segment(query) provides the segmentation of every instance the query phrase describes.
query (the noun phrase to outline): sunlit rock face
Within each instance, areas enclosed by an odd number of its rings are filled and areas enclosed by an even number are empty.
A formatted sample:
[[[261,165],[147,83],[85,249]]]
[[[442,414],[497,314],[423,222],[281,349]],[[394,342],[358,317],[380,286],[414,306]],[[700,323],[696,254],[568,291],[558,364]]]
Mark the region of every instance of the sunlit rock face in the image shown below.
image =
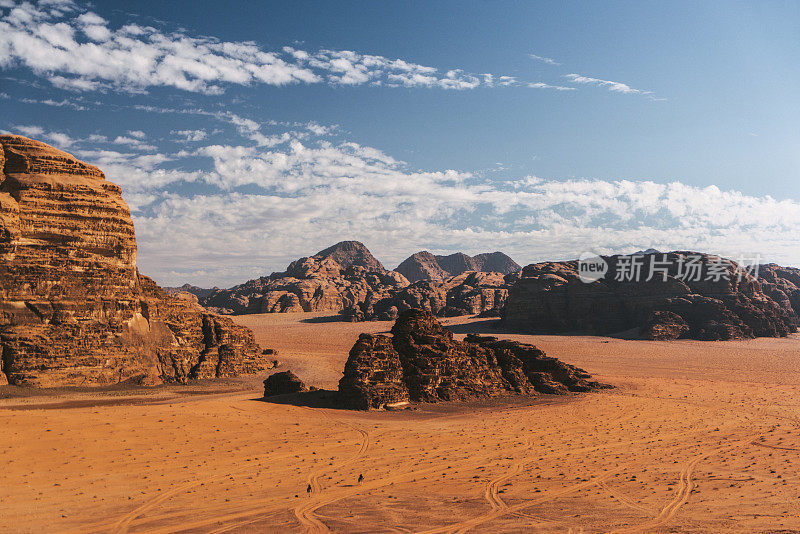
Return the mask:
[[[132,218],[118,186],[107,180],[100,170],[44,143],[20,136],[0,135],[0,334],[3,380],[13,384],[43,387],[108,384],[128,380],[149,384],[165,381],[182,381],[195,376],[227,376],[262,366],[251,332],[210,314],[190,302],[165,295],[153,281],[139,275],[136,266],[136,242]]]
[[[469,256],[460,252],[445,256],[441,255],[435,255],[425,250],[412,255],[401,263],[395,270],[405,276],[409,281],[414,282],[421,280],[435,280],[444,279],[470,271],[485,272],[495,272],[505,275],[521,270],[521,268],[516,262],[502,252],[484,253],[473,256]]]

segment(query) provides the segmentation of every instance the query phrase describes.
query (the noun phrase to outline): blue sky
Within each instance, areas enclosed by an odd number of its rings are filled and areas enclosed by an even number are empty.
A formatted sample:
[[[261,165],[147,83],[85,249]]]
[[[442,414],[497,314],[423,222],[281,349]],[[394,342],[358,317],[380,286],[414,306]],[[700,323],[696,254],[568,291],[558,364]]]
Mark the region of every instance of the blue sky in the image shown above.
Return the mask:
[[[270,272],[341,239],[360,239],[390,268],[415,250],[479,252],[502,249],[521,263],[577,257],[582,251],[623,252],[645,248],[691,248],[734,256],[759,253],[764,259],[800,265],[796,232],[800,214],[799,41],[800,4],[785,2],[613,2],[331,3],[105,2],[91,4],[61,0],[33,3],[0,0],[0,130],[37,137],[98,165],[122,188],[137,227],[140,269],[162,282],[227,285]]]

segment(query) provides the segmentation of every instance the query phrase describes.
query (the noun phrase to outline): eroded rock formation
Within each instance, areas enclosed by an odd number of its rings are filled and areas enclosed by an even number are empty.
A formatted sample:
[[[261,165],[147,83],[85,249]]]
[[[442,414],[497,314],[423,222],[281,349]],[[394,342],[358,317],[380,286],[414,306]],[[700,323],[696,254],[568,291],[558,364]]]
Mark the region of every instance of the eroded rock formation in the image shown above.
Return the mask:
[[[471,257],[462,253],[457,253],[449,255],[434,255],[426,250],[414,254],[402,262],[395,270],[405,276],[409,281],[414,282],[421,280],[443,280],[469,271],[486,272],[497,272],[504,275],[518,271],[522,268],[509,257],[501,252],[485,253]]]
[[[493,397],[512,394],[534,395],[538,393],[564,394],[608,387],[595,381],[583,370],[547,356],[534,346],[490,337],[470,336],[459,342],[428,310],[410,309],[401,314],[392,329],[392,336],[362,334],[350,352],[339,387],[340,396],[348,406],[358,409],[379,408],[388,404],[406,401],[431,402]]]
[[[107,180],[99,169],[49,145],[19,136],[4,135],[0,137],[0,341],[3,375],[11,384],[37,386],[100,385],[132,379],[147,384],[207,377],[230,376],[266,367],[249,330],[235,325],[229,320],[206,312],[190,301],[166,295],[152,280],[139,275],[136,266],[136,244],[133,224],[119,187]]]
[[[310,257],[302,258],[291,263],[286,271],[246,282],[230,289],[216,291],[211,295],[201,299],[201,303],[208,308],[226,314],[328,311],[336,313],[349,307],[386,298],[398,290],[408,285],[408,281],[398,273],[386,270],[371,254],[363,244],[353,241],[343,241]]]
[[[346,309],[342,312],[348,320],[394,320],[403,312],[413,308],[424,309],[435,315],[448,317],[475,314],[481,314],[485,316],[498,316],[507,298],[509,289],[517,277],[516,272],[505,276],[496,272],[473,272],[464,273],[442,280],[421,280],[400,289],[383,298],[368,300],[359,306]]]
[[[520,279],[510,290],[503,314],[503,321],[508,327],[525,332],[614,334],[634,330],[651,339],[665,339],[680,337],[708,340],[747,338],[759,336],[784,336],[796,330],[796,316],[787,293],[796,295],[787,280],[777,276],[768,288],[757,278],[734,263],[712,255],[684,252],[675,252],[667,254],[644,254],[639,256],[640,274],[635,280],[618,274],[629,269],[625,255],[607,257],[608,271],[602,279],[586,284],[579,279],[578,261],[541,263],[525,266]],[[691,272],[687,263],[698,257]],[[779,290],[783,297],[776,301]],[[655,275],[650,277],[651,266]]]

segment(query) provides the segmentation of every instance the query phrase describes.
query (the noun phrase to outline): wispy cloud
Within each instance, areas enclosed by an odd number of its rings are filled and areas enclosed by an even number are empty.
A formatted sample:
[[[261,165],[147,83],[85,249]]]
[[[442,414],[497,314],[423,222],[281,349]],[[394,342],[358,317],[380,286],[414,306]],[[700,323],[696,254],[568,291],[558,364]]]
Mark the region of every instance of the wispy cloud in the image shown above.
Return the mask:
[[[576,91],[577,89],[573,87],[562,86],[558,85],[553,85],[541,82],[536,82],[534,83],[529,83],[527,87],[542,89],[551,89],[561,91]]]
[[[584,76],[579,74],[571,73],[563,76],[572,82],[577,84],[594,85],[604,87],[611,91],[626,94],[634,94],[651,95],[652,91],[636,89],[624,83]]]
[[[231,42],[205,36],[192,36],[180,31],[166,31],[133,23],[114,28],[102,17],[71,2],[41,2],[36,5],[26,2],[16,3],[5,0],[0,5],[0,69],[21,65],[48,79],[57,88],[80,92],[118,90],[133,93],[145,92],[152,87],[172,87],[187,91],[209,94],[221,94],[227,85],[249,85],[262,84],[275,86],[324,83],[343,86],[362,85],[399,87],[424,87],[459,90],[479,87],[513,85],[516,80],[508,75],[472,74],[456,68],[444,71],[405,60],[344,50],[322,50],[310,52],[288,46],[276,51],[266,51],[253,42]]]
[[[562,64],[551,58],[541,56],[534,54],[529,54],[529,57],[536,60],[543,62],[550,65],[556,66],[560,66]]]

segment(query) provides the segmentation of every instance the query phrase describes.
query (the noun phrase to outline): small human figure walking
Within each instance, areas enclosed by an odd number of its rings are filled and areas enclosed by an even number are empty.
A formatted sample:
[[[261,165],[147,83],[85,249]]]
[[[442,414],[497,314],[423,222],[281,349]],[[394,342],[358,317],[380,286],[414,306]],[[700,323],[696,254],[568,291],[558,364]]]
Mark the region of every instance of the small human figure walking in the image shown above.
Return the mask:
[[[308,484],[306,492],[310,494],[312,492],[312,488],[311,484]]]
[[[358,481],[358,483],[361,483],[362,482],[364,478],[363,474],[359,474]]]

